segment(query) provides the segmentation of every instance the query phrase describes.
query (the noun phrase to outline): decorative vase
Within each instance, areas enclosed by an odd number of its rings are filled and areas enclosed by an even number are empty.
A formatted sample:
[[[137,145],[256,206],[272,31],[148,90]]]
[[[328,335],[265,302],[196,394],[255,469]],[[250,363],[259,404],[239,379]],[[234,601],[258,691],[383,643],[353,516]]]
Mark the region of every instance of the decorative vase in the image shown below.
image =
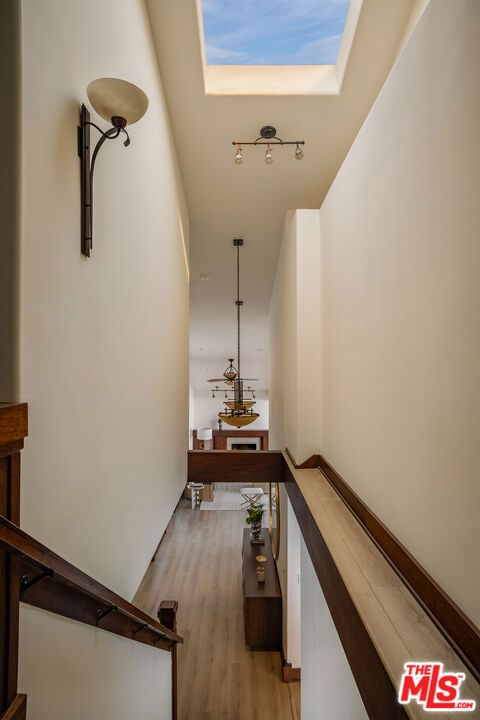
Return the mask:
[[[262,521],[260,520],[258,521],[253,521],[250,525],[250,537],[252,542],[258,542],[263,540],[262,532]]]
[[[251,531],[252,535],[254,538],[258,538],[260,536],[262,525],[261,526],[261,521],[255,521],[251,523]]]

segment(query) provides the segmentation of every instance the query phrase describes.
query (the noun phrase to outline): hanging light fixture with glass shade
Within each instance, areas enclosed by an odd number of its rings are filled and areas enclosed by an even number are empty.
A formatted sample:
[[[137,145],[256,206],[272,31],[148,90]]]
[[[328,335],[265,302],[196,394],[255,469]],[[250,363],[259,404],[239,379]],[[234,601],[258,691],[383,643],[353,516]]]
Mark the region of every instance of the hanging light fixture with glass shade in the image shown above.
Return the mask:
[[[214,383],[224,382],[228,387],[222,388],[216,385],[212,391],[212,397],[216,397],[217,393],[224,393],[224,410],[218,413],[218,417],[221,421],[233,426],[240,428],[250,424],[259,417],[259,413],[254,412],[253,407],[255,403],[255,392],[250,386],[244,387],[245,382],[258,380],[253,378],[241,378],[240,332],[240,312],[243,302],[240,298],[240,270],[239,251],[243,244],[243,239],[234,239],[233,243],[237,251],[237,298],[235,302],[237,309],[237,366],[233,365],[234,359],[230,357],[228,366],[224,372],[222,378],[214,378],[207,381]]]
[[[80,123],[78,127],[78,153],[81,163],[81,253],[90,258],[92,248],[93,222],[93,180],[95,164],[99,152],[106,140],[113,140],[119,137],[124,138],[123,146],[128,147],[131,141],[125,126],[138,122],[144,115],[148,107],[148,99],[145,93],[134,84],[118,78],[100,78],[90,83],[87,88],[88,99],[99,116],[111,123],[110,127],[104,130],[90,120],[90,114],[85,105],[81,104],[80,115]],[[94,148],[91,148],[90,131],[91,126],[101,134]]]
[[[260,135],[253,141],[247,142],[231,141],[236,148],[234,159],[235,164],[239,165],[243,163],[242,146],[247,145],[255,146],[266,145],[265,156],[265,164],[273,164],[274,158],[272,151],[274,145],[295,145],[296,147],[294,155],[295,159],[300,160],[304,158],[304,151],[301,146],[305,145],[305,140],[284,141],[276,135],[276,128],[272,126],[268,125],[260,128]]]

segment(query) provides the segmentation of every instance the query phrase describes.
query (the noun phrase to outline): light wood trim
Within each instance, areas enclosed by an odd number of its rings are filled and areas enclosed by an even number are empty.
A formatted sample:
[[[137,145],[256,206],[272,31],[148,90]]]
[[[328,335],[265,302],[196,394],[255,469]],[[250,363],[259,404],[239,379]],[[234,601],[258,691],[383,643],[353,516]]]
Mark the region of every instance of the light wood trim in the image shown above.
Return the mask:
[[[313,461],[349,508],[363,528],[383,553],[403,582],[415,596],[426,612],[478,681],[480,681],[480,631],[399,541],[322,456],[313,456]]]
[[[480,702],[480,686],[473,675],[441,634],[422,607],[405,586],[379,549],[323,474],[317,469],[297,469],[286,459],[290,473],[311,514],[312,518],[361,620],[370,637],[393,686],[397,689],[403,670],[403,664],[408,661],[431,660],[443,662],[448,669],[465,673],[466,679],[462,685],[462,697],[476,700],[478,706]],[[421,707],[413,703],[404,707],[408,717],[418,719],[426,717]],[[339,627],[335,618],[335,609],[329,603],[341,640],[344,629]],[[449,715],[436,713],[437,720]],[[325,584],[325,578],[318,577],[321,584]]]

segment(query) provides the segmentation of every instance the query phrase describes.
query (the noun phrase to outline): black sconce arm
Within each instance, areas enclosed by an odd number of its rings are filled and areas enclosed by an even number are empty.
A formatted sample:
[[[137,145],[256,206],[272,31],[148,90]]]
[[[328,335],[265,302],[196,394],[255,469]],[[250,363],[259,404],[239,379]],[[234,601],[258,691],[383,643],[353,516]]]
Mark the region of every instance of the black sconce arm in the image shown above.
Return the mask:
[[[93,197],[93,177],[96,159],[101,148],[106,140],[117,139],[122,132],[126,135],[123,145],[128,148],[130,141],[129,135],[125,128],[126,122],[122,117],[112,117],[112,127],[105,131],[90,120],[90,113],[82,103],[80,115],[80,124],[78,128],[78,154],[81,160],[81,252],[89,258],[92,247]],[[101,134],[90,158],[90,126],[94,127]]]

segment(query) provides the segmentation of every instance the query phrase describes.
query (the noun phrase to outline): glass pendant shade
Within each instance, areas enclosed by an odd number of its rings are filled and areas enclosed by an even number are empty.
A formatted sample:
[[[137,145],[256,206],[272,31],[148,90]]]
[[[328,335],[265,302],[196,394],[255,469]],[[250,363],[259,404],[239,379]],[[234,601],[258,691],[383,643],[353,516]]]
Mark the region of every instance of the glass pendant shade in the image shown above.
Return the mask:
[[[250,424],[256,420],[259,416],[259,413],[252,413],[237,415],[221,412],[217,415],[222,421],[230,425],[240,428]]]
[[[148,99],[145,93],[137,86],[127,81],[115,78],[101,78],[91,82],[87,88],[87,96],[95,111],[106,121],[111,122],[113,117],[120,117],[125,119],[128,124],[133,124],[142,118],[148,107]]]
[[[238,403],[234,401],[224,401],[224,404],[231,410],[236,410],[237,408]],[[249,409],[255,405],[255,401],[243,401],[242,404],[242,408]]]
[[[239,147],[238,145],[234,158],[234,162],[237,164],[242,164],[243,160],[243,158],[240,145]]]

